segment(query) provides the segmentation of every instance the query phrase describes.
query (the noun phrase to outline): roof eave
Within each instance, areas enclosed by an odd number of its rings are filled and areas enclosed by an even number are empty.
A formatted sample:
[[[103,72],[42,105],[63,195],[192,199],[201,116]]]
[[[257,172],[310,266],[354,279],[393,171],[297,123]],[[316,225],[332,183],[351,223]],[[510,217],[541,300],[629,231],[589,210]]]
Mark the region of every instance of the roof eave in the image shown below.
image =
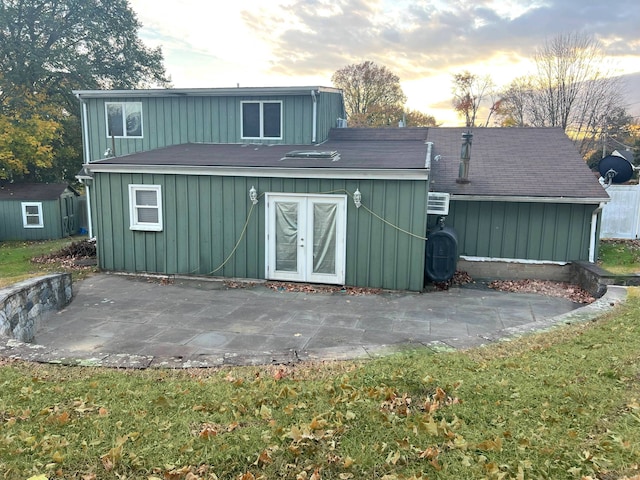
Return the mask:
[[[547,196],[518,196],[484,195],[469,195],[451,194],[450,199],[461,201],[476,201],[522,203],[556,203],[579,204],[595,204],[606,203],[610,201],[610,197],[569,197]]]
[[[108,90],[73,90],[73,94],[79,98],[102,98],[125,97],[165,97],[198,96],[262,96],[285,95],[304,95],[308,94],[312,91],[318,92],[341,93],[341,90],[333,87],[311,86],[295,86],[293,87],[247,87],[225,88],[204,88],[158,89]]]
[[[171,165],[99,164],[93,163],[85,166],[90,173],[147,173],[154,174],[220,176],[282,178],[310,178],[360,180],[370,179],[393,180],[416,180],[427,181],[429,177],[429,169],[373,169],[339,168],[289,168],[285,167],[213,166]]]

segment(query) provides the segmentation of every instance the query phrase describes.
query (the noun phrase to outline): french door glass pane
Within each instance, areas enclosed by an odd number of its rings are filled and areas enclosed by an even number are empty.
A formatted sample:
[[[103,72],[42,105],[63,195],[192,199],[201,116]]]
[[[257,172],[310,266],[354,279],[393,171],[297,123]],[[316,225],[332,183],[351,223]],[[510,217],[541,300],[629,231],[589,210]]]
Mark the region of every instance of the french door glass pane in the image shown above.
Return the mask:
[[[313,208],[313,273],[328,274],[335,274],[336,258],[336,224],[337,204],[314,203]]]
[[[297,261],[297,253],[298,215],[298,202],[276,202],[275,205],[275,226],[276,270],[280,271],[297,272],[298,268]]]

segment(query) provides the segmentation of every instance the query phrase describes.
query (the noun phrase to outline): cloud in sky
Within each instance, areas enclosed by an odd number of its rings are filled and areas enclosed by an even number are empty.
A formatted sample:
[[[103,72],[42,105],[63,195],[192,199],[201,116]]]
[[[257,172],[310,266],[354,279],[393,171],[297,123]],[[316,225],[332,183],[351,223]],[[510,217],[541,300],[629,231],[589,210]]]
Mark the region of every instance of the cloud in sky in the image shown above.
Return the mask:
[[[162,45],[168,71],[176,87],[216,86],[253,86],[330,84],[331,73],[346,65],[371,60],[386,66],[400,77],[410,106],[435,115],[439,120],[448,108],[441,109],[450,98],[451,74],[467,69],[478,74],[490,74],[499,85],[530,70],[533,53],[547,40],[561,33],[580,32],[593,35],[600,40],[623,73],[640,72],[640,36],[636,34],[640,16],[637,0],[455,0],[240,0],[233,2],[207,2],[199,0],[131,0],[131,5],[144,25],[141,37],[151,45]]]

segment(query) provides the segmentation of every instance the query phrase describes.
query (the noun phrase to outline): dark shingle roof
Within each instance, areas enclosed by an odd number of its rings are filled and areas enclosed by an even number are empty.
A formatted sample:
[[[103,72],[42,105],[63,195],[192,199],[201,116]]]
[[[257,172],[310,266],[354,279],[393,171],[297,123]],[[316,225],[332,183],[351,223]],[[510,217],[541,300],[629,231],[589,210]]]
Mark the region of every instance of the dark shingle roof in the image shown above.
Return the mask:
[[[469,175],[470,184],[455,183],[458,176],[463,133],[470,129],[464,128],[430,128],[428,134],[427,141],[433,142],[431,179],[431,190],[459,195],[584,198],[608,200],[608,196],[579,154],[573,143],[560,128],[471,128],[473,135],[470,158]]]
[[[428,151],[427,142],[433,142],[431,157],[431,190],[459,195],[580,198],[607,200],[608,196],[579,155],[571,140],[558,128],[473,128],[469,177],[470,183],[463,185],[456,183],[463,135],[467,128],[434,128],[332,129],[327,142],[316,146],[303,145],[184,144],[93,162],[102,165],[164,166],[168,165],[240,167],[334,169],[424,169]],[[295,150],[328,152],[337,151],[339,158],[287,158],[286,154]]]
[[[387,129],[333,129],[328,141],[316,146],[312,145],[269,145],[247,144],[184,144],[102,160],[92,163],[124,165],[171,165],[261,167],[293,168],[302,167],[314,168],[387,169],[391,168],[414,169],[424,169],[427,150],[425,142],[428,129],[406,129],[391,128]],[[294,151],[338,151],[339,160],[310,158],[286,158],[286,154]]]
[[[21,183],[8,183],[0,184],[0,200],[42,201],[53,200],[57,200],[68,187],[77,195],[77,193],[67,184]]]

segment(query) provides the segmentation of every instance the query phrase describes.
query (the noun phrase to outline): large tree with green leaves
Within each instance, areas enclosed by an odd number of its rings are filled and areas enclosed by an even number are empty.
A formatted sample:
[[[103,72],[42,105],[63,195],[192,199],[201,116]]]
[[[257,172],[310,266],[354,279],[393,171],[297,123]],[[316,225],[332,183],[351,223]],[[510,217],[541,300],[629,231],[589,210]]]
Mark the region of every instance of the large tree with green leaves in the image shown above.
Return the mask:
[[[72,89],[122,88],[142,88],[154,85],[162,86],[168,83],[164,68],[161,50],[146,47],[137,35],[141,25],[126,0],[0,0],[0,116],[5,125],[11,125],[13,129],[30,128],[33,134],[33,123],[25,121],[32,118],[55,122],[57,126],[56,135],[49,137],[43,133],[39,138],[52,150],[51,169],[40,161],[38,169],[29,166],[25,154],[14,155],[14,169],[10,175],[36,180],[70,180],[81,165],[81,147],[79,131],[79,108],[72,94]],[[26,168],[20,174],[15,163],[20,158]],[[13,146],[0,144],[0,150],[8,153]],[[40,104],[34,104],[33,99],[40,99]]]

